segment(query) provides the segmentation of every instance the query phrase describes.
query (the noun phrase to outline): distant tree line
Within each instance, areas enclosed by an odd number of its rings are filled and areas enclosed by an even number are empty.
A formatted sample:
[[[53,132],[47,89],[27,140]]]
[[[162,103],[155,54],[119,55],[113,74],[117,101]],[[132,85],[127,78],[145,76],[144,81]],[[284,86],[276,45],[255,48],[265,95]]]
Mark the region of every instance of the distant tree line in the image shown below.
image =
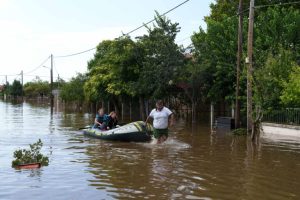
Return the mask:
[[[2,87],[5,88],[1,91],[1,95],[7,94],[7,98],[8,97],[13,99],[23,97],[29,99],[34,98],[32,99],[41,98],[48,98],[50,95],[50,85],[48,81],[43,81],[38,77],[32,81],[25,83],[22,87],[22,83],[18,80],[14,80],[12,84],[7,83]],[[65,80],[60,79],[53,83],[53,88],[58,90],[60,86],[61,87],[65,84]]]

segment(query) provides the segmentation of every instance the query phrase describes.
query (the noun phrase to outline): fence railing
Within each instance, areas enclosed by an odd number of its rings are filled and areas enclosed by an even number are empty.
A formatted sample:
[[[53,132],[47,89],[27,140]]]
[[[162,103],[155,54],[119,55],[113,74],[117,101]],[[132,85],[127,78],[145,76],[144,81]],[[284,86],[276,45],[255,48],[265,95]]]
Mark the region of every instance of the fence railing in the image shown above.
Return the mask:
[[[262,119],[263,122],[268,122],[284,124],[296,125],[300,125],[300,108],[288,108],[286,109],[269,111],[265,112]]]

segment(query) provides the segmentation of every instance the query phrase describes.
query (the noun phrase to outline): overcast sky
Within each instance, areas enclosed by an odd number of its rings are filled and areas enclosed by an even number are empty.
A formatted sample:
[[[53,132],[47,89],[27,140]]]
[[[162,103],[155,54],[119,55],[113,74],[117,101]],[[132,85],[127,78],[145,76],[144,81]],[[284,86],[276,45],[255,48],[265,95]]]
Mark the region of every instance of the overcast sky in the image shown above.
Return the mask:
[[[122,32],[126,33],[148,21],[153,19],[156,9],[159,13],[163,13],[184,1],[184,0],[92,0],[0,0],[0,84],[5,83],[5,75],[8,75],[8,80],[11,84],[14,79],[21,80],[19,75],[22,69],[24,73],[24,82],[30,81],[38,76],[45,80],[49,80],[49,75],[50,59],[43,65],[46,67],[41,67],[31,73],[31,71],[39,66],[50,54],[54,55],[54,80],[57,80],[58,73],[63,79],[68,80],[78,72],[83,73],[87,71],[87,61],[91,59],[96,51],[92,51],[76,56],[64,58],[55,58],[55,56],[59,56],[66,55],[86,50],[97,46],[98,43],[105,39],[113,39],[121,35]],[[204,16],[209,15],[209,6],[214,0],[190,0],[190,1],[168,14],[167,17],[173,22],[178,22],[181,30],[177,37],[176,42],[185,46],[189,45],[191,42],[189,38],[195,31],[198,31],[200,26],[205,29]],[[129,35],[133,38],[146,33],[145,27]]]

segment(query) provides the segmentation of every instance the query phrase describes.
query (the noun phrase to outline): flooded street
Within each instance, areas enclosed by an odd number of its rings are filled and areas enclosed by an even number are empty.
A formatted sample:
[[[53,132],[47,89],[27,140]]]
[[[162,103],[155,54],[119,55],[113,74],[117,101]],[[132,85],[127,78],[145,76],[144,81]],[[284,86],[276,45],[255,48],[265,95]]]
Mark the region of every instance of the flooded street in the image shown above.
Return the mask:
[[[259,145],[253,145],[244,137],[234,137],[230,135],[210,135],[209,124],[192,125],[182,120],[178,121],[176,127],[172,128],[168,142],[162,145],[155,145],[147,143],[128,143],[104,141],[83,136],[82,132],[78,129],[93,122],[93,114],[54,112],[52,116],[48,105],[38,106],[27,103],[15,104],[0,101],[0,148],[0,199],[135,199],[295,199],[300,199],[300,142],[295,140],[275,140],[262,139]],[[34,170],[17,170],[11,167],[14,151],[19,148],[29,148],[28,144],[36,142],[40,138],[44,144],[41,151],[49,157],[49,166]]]

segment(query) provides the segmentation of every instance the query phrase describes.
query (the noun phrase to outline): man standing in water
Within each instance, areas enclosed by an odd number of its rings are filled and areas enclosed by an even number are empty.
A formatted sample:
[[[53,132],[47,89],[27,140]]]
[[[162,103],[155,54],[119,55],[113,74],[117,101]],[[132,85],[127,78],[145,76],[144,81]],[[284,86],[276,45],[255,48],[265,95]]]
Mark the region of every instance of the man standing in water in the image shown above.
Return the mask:
[[[172,111],[166,107],[164,107],[163,102],[162,100],[158,100],[156,103],[156,108],[151,111],[145,122],[145,124],[147,124],[149,120],[149,118],[153,118],[154,136],[155,139],[157,139],[157,143],[159,144],[165,142],[168,137],[168,132],[169,118],[171,118],[170,122],[170,126],[173,126],[174,122],[174,115]]]

